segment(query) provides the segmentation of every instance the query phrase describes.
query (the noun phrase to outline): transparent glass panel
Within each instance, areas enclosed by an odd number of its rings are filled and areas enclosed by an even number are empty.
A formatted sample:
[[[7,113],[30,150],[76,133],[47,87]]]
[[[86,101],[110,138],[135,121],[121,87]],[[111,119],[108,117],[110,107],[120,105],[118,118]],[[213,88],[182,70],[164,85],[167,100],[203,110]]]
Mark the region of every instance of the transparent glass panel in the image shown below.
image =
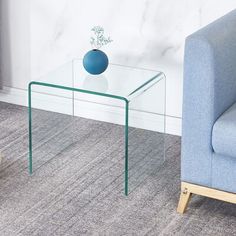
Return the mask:
[[[32,151],[33,171],[35,171],[42,166],[45,171],[50,169],[53,170],[62,163],[66,161],[66,153],[73,143],[73,134],[74,130],[73,125],[73,117],[74,113],[73,100],[73,91],[69,91],[48,87],[46,86],[32,85],[31,102],[32,107],[31,111],[32,121]],[[66,79],[68,84],[73,85],[73,81],[71,65],[67,64],[53,72],[41,78],[45,82],[49,81],[56,84],[58,80],[61,82]],[[65,156],[65,158],[61,157]]]
[[[45,76],[43,76],[37,79],[37,82],[41,82],[51,84],[67,87],[81,89],[86,91],[95,92],[105,95],[109,95],[118,96],[126,98],[130,100],[138,94],[143,91],[144,91],[157,82],[162,79],[162,72],[156,71],[123,66],[110,63],[107,70],[103,74],[97,75],[92,75],[86,72],[83,66],[82,60],[76,59],[66,64],[59,67],[59,68]],[[47,91],[45,88],[40,91],[46,93]]]
[[[129,150],[128,154],[129,166],[129,193],[133,191],[137,191],[142,184],[146,184],[150,178],[154,178],[163,164],[165,160],[165,77],[147,91],[131,101],[130,104],[129,121],[131,128],[129,128]],[[136,128],[132,128],[132,126],[139,126],[143,129]]]

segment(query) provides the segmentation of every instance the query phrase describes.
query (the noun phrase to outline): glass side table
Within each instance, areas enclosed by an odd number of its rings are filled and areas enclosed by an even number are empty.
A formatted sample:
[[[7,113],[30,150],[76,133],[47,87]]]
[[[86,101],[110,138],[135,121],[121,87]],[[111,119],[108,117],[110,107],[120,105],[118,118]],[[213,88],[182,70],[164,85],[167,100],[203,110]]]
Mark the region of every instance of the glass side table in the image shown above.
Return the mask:
[[[34,129],[33,124],[37,124],[32,116],[33,108],[37,108],[54,112],[68,114],[67,118],[76,116],[76,109],[81,109],[76,104],[77,101],[87,101],[93,104],[105,104],[106,107],[111,107],[124,110],[124,185],[125,195],[128,195],[129,167],[129,132],[130,116],[130,112],[133,111],[137,113],[148,114],[153,117],[161,117],[161,121],[157,126],[160,128],[154,129],[161,133],[165,133],[165,112],[166,80],[165,76],[162,72],[113,64],[109,64],[108,68],[103,74],[95,76],[89,74],[84,70],[81,59],[76,59],[63,65],[54,71],[47,74],[34,81],[31,81],[28,86],[28,100],[29,122],[29,173],[32,174],[33,170],[33,158],[35,150],[33,146],[40,142],[39,140],[33,141],[34,136],[37,136],[36,132],[49,132],[49,128],[37,127]],[[51,98],[65,101],[58,105],[53,103]],[[150,99],[148,94],[142,100],[142,96],[149,90],[153,90],[150,94]],[[159,111],[152,112],[152,107],[159,106]],[[52,126],[55,131],[52,130],[51,133],[58,131],[61,128]],[[148,129],[152,129],[152,124],[146,123]],[[133,110],[130,105],[133,100],[135,104]],[[48,134],[40,139],[45,141]],[[43,152],[48,148],[44,147],[40,152]],[[45,99],[38,99],[40,95]],[[134,117],[133,125],[136,126]],[[35,100],[40,101],[33,104]],[[35,98],[31,95],[35,93]],[[42,114],[37,116],[42,118]],[[62,121],[59,125],[63,126]],[[139,101],[135,101],[140,97]],[[61,111],[61,107],[65,110]],[[47,118],[43,121],[46,122]],[[56,124],[53,120],[52,123]]]

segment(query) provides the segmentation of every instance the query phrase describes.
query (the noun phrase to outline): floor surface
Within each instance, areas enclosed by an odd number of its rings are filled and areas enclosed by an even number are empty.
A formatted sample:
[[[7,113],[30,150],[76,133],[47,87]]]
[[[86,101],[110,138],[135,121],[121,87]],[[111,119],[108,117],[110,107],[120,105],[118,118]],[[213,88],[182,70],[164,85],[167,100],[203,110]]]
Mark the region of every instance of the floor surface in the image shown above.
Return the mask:
[[[72,121],[73,125],[69,125],[71,119],[66,116],[61,120],[60,115],[41,111],[36,112],[33,120],[34,146],[34,170],[33,175],[29,176],[27,167],[28,149],[28,135],[27,108],[4,103],[0,103],[0,149],[3,155],[3,161],[0,166],[0,236],[31,235],[120,235],[236,235],[236,205],[222,202],[194,195],[185,215],[176,213],[180,187],[180,137],[167,135],[165,142],[165,160],[162,154],[163,140],[160,134],[139,129],[130,128],[130,178],[130,193],[127,198],[123,193],[123,153],[123,126],[79,118]]]

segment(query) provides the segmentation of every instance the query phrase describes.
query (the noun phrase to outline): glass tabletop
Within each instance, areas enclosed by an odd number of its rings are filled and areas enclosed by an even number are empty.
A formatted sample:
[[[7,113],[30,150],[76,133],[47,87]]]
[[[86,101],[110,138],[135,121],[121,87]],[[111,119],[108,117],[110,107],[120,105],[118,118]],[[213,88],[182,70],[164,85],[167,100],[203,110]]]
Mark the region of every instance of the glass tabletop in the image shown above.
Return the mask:
[[[59,67],[55,70],[49,73],[34,80],[35,81],[40,83],[44,83],[45,86],[49,85],[55,85],[63,87],[82,90],[86,92],[96,93],[105,96],[107,95],[121,97],[130,100],[135,97],[142,93],[164,78],[164,74],[159,71],[137,68],[114,64],[110,63],[106,71],[99,75],[91,75],[84,69],[83,65],[83,61],[80,59],[75,59]],[[41,92],[47,92],[43,88]],[[40,88],[36,90],[39,92]]]

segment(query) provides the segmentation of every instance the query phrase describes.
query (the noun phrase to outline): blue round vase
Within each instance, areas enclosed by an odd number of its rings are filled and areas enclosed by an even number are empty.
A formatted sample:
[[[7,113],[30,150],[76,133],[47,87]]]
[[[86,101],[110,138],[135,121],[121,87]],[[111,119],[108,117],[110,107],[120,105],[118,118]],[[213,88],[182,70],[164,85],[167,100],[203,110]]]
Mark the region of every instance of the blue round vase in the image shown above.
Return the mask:
[[[103,73],[107,68],[109,63],[107,55],[102,51],[97,49],[93,49],[93,50],[88,51],[85,55],[83,59],[83,65],[86,71],[91,74],[96,75]]]

